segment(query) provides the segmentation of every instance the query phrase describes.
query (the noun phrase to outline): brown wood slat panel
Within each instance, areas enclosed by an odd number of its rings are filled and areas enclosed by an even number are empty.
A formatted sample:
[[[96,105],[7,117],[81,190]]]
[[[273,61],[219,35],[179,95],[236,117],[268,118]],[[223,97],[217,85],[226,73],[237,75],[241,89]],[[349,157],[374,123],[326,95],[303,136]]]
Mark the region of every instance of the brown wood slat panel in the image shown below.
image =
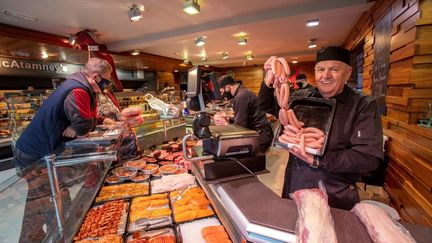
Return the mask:
[[[402,167],[408,173],[420,183],[424,188],[425,192],[432,192],[432,180],[429,179],[432,174],[432,164],[422,157],[420,155],[411,153],[404,145],[400,143],[395,140],[388,142],[387,150],[389,154],[393,161]],[[428,197],[432,200],[432,195],[428,195]]]
[[[420,1],[420,8],[422,11],[422,18],[432,18],[432,2],[428,0],[422,0],[424,1]]]
[[[432,63],[432,55],[418,55],[416,56],[415,56],[413,60],[414,64],[425,64]]]
[[[404,84],[408,84],[410,83],[411,69],[409,68],[403,68],[405,69],[399,68],[390,68],[388,81],[387,84],[389,85]]]
[[[388,93],[386,97],[385,96],[386,102],[386,103],[391,104],[395,104],[404,106],[408,106],[408,99],[409,101],[408,97],[389,96]]]
[[[375,23],[379,21],[382,17],[390,11],[390,9],[389,7],[392,1],[384,0],[381,1],[377,3],[379,4],[374,5],[375,9],[372,13],[372,18],[374,22]]]
[[[393,1],[393,3],[391,5],[392,16],[393,20],[395,20],[408,9],[408,6],[406,5],[404,5],[405,0],[395,0],[397,1]]]
[[[415,42],[415,54],[418,55],[425,55],[432,54],[432,39],[420,39],[422,40],[417,39]]]
[[[417,39],[431,39],[432,37],[432,25],[423,25],[425,26],[418,27],[417,34]]]
[[[391,37],[391,51],[397,50],[398,49],[410,43],[415,41],[416,37],[416,29],[414,28],[406,32],[401,32],[403,31],[398,32],[398,33]]]
[[[413,42],[397,50],[392,52],[390,58],[390,63],[391,63],[405,59],[414,56],[415,51],[414,46],[415,48],[415,43]]]
[[[399,30],[404,31],[411,29],[416,23],[416,19],[420,18],[419,17],[418,6],[418,4],[414,4],[412,7],[406,8],[403,9],[403,13],[395,18],[394,19],[393,24],[392,35],[396,34]],[[412,16],[417,14],[417,16],[413,19],[411,19]],[[405,22],[407,22],[408,20],[409,24]],[[401,25],[405,24],[405,26]]]
[[[392,124],[389,129],[384,130],[384,133],[392,139],[390,140],[394,140],[401,144],[403,144],[405,148],[413,153],[417,154],[424,158],[427,161],[432,161],[432,140],[429,139],[422,136],[417,136],[413,135],[413,133],[406,129],[402,127]],[[393,117],[387,115],[391,118]]]
[[[431,80],[432,74],[432,65],[426,65],[420,66],[422,65],[415,65],[411,72],[410,81],[410,82],[415,84],[416,87],[422,87],[426,88],[428,87],[432,87],[432,78]]]
[[[426,18],[422,17],[421,19],[416,20],[416,24],[417,26],[428,25],[432,24],[432,18]],[[423,11],[422,12],[423,14]]]
[[[426,98],[431,99],[432,97],[432,89],[416,89],[412,88],[408,90],[409,94],[409,97],[412,98]]]
[[[405,122],[409,123],[409,114],[404,112],[398,111],[390,108],[388,109],[387,110],[387,116],[393,119],[394,119]]]
[[[390,161],[388,170],[388,174],[386,178],[385,187],[387,191],[391,196],[391,197],[396,203],[395,208],[397,208],[402,218],[405,221],[412,223],[425,225],[428,226],[432,225],[432,218],[428,216],[426,212],[411,194],[407,190],[407,176],[398,166],[394,165],[393,161]]]
[[[366,57],[365,56],[364,62],[364,66],[372,65],[373,63],[374,57],[373,53],[372,55],[370,55]]]
[[[387,88],[386,95],[389,96],[399,96],[399,97],[403,96],[403,89],[402,87],[398,87],[390,86]]]

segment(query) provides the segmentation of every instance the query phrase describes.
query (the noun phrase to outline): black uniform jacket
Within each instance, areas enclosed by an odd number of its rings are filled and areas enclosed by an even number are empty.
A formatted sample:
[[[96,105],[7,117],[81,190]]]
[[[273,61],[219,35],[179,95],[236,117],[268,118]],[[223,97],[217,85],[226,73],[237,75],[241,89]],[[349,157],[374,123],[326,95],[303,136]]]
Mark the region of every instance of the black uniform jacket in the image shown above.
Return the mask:
[[[318,182],[322,180],[329,196],[329,206],[349,210],[360,200],[354,183],[359,179],[360,174],[375,170],[383,157],[383,136],[380,117],[377,111],[376,101],[370,97],[356,93],[349,87],[345,85],[343,92],[334,97],[337,102],[334,118],[329,136],[326,150],[321,158],[322,160],[319,168],[313,168],[303,161],[291,154],[285,174],[283,197],[289,198],[289,194],[299,189],[314,188],[318,187]],[[275,105],[268,101],[270,100],[274,101],[272,89],[267,88],[263,93],[263,88],[260,89],[259,104],[268,104],[267,109],[274,109]],[[317,88],[315,88],[304,96],[322,98]]]

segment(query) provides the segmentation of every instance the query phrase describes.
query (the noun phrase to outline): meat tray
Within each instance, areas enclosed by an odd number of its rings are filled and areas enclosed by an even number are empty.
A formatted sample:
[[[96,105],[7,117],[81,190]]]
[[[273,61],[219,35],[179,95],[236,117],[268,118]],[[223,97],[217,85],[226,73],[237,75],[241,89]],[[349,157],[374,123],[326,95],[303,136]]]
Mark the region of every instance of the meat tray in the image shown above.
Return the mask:
[[[291,101],[289,106],[294,112],[298,120],[304,123],[304,127],[314,127],[319,129],[323,131],[325,135],[324,143],[322,149],[319,150],[307,147],[306,146],[305,151],[312,154],[322,156],[326,148],[327,144],[328,138],[332,124],[336,106],[336,102],[334,99],[330,99],[307,97],[293,97]],[[277,140],[278,136],[282,133],[282,126],[279,126],[274,139],[274,145],[277,147],[284,147],[291,148],[294,146],[298,146],[300,145],[290,143],[284,144]]]

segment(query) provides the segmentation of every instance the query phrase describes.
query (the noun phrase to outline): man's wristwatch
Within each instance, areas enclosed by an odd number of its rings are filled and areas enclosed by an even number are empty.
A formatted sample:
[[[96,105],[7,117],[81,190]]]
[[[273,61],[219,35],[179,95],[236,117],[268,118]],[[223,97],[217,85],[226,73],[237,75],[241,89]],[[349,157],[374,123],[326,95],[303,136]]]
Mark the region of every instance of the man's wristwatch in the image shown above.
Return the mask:
[[[319,167],[321,163],[321,157],[316,155],[314,155],[313,158],[313,162],[310,166],[314,168],[319,168]]]

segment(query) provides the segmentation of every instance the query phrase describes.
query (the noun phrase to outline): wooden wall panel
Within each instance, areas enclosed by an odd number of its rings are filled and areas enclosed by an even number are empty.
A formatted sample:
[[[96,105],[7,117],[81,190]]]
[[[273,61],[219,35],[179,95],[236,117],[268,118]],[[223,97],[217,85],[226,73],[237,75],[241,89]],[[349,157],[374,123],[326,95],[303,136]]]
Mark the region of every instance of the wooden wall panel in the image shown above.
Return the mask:
[[[385,184],[385,189],[389,192],[393,206],[397,209],[405,221],[432,226],[432,182],[430,178],[432,173],[432,129],[420,128],[415,125],[419,118],[424,117],[428,103],[432,101],[432,0],[383,0],[376,2],[369,12],[365,13],[351,31],[344,44],[346,48],[353,49],[359,43],[366,43],[363,47],[365,60],[364,65],[364,82],[370,82],[373,78],[373,64],[374,32],[375,24],[386,14],[391,12],[393,21],[392,26],[390,65],[386,100],[387,106],[387,114],[383,117],[384,131],[389,138],[387,145],[390,162]],[[364,90],[364,93],[371,93],[370,88]]]
[[[169,86],[175,87],[178,91],[180,88],[178,83],[177,85],[175,81],[174,80],[174,75],[170,72],[157,72],[157,76],[158,88],[160,90],[164,88],[166,82]]]

